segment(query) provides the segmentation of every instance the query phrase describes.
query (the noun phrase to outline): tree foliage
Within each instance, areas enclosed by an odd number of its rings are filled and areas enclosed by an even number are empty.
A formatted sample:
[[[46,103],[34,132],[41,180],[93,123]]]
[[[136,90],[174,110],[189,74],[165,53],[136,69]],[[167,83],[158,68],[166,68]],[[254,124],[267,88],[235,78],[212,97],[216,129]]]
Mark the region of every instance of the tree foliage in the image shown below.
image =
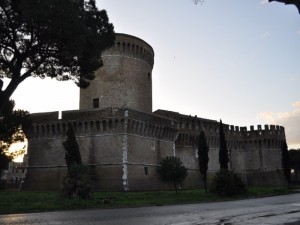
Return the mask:
[[[63,143],[65,150],[65,159],[68,169],[68,173],[66,177],[64,177],[61,192],[61,196],[64,198],[77,198],[79,197],[83,199],[88,199],[92,198],[93,194],[93,184],[88,167],[82,164],[80,150],[78,145],[73,127],[71,124],[68,124],[67,137],[66,141]]]
[[[0,78],[8,78],[11,80],[5,90],[2,90],[3,82],[0,82],[0,111],[2,111],[9,98],[21,82],[30,76],[43,78],[48,77],[55,78],[60,81],[70,80],[74,80],[79,87],[87,87],[89,83],[94,77],[94,71],[98,69],[102,65],[101,54],[104,50],[113,45],[115,36],[113,26],[109,21],[105,10],[98,11],[94,0],[0,0]]]
[[[81,156],[78,144],[76,140],[76,138],[74,130],[72,125],[70,124],[68,124],[67,137],[66,141],[63,143],[65,150],[65,160],[69,170],[73,165],[81,165],[82,163]]]
[[[188,175],[187,170],[187,169],[183,164],[183,163],[180,159],[180,158],[173,156],[168,156],[160,161],[160,165],[157,169],[158,174],[162,181],[168,183],[168,184],[173,186],[177,194],[177,192],[179,187],[187,176]]]
[[[269,0],[269,2],[275,1],[287,4],[292,4],[296,6],[298,10],[299,14],[300,12],[300,1],[298,0]]]
[[[220,169],[222,170],[223,169],[228,170],[228,162],[229,162],[227,146],[224,132],[222,120],[220,120],[219,127],[219,137],[220,141],[219,156]]]
[[[288,151],[289,157],[290,167],[293,172],[294,172],[293,181],[291,178],[291,181],[295,182],[299,182],[298,179],[299,181],[300,165],[300,149],[291,149]]]
[[[289,156],[289,160],[291,169],[294,169],[296,172],[296,170],[300,170],[300,149],[290,149],[288,152]]]
[[[198,153],[199,169],[202,176],[205,188],[205,193],[207,190],[207,174],[209,158],[208,156],[209,148],[207,144],[206,136],[205,135],[203,131],[201,131],[199,138],[198,149]]]
[[[88,167],[81,164],[74,164],[68,168],[68,174],[65,178],[64,176],[63,185],[61,191],[61,196],[64,198],[74,198],[91,199],[93,196],[93,191],[94,193],[93,186],[94,186],[92,181]]]
[[[212,180],[211,186],[210,187],[210,191],[214,193],[218,194],[222,196],[232,196],[241,194],[245,194],[247,190],[246,187],[242,181],[233,171],[225,170],[223,169],[216,173],[216,174]]]
[[[291,170],[289,156],[288,147],[286,141],[284,141],[282,145],[281,152],[281,157],[282,165],[284,172],[285,177],[289,185],[291,181]]]
[[[6,108],[0,114],[0,170],[7,168],[9,162],[15,157],[20,154],[24,153],[24,150],[18,151],[14,153],[9,153],[8,151],[11,145],[18,142],[23,142],[28,134],[29,136],[29,131],[31,124],[30,116],[28,111],[20,110],[14,110],[15,103],[11,99],[8,103]]]

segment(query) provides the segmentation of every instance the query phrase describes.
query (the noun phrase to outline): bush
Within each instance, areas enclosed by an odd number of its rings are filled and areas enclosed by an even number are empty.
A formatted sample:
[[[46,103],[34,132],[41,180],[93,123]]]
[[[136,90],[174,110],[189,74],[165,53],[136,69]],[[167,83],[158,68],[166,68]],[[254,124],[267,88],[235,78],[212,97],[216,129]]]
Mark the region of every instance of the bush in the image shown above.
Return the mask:
[[[61,190],[61,196],[64,198],[77,198],[79,197],[83,199],[91,199],[93,196],[93,183],[91,178],[90,173],[87,167],[83,165],[78,165],[74,164],[69,168],[68,175],[64,178],[63,182],[63,186]]]
[[[245,194],[247,192],[246,187],[242,181],[234,172],[226,170],[219,170],[221,171],[217,172],[213,179],[211,184],[210,191],[219,195],[226,196],[232,196],[241,194]]]
[[[0,180],[0,190],[5,190],[6,182],[5,180]],[[1,174],[1,170],[0,172]]]
[[[180,158],[173,156],[168,156],[160,161],[160,165],[157,169],[157,173],[158,173],[160,178],[162,181],[167,183],[175,188],[176,194],[179,187],[187,176],[188,175],[187,170],[187,169],[183,164],[183,163],[180,159]]]

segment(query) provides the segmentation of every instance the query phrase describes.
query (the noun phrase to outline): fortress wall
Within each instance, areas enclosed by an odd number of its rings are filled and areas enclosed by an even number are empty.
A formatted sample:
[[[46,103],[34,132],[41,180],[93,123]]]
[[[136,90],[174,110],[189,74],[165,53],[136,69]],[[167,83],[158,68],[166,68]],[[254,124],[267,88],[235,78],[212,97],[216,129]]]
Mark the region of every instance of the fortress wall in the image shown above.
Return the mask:
[[[209,159],[208,168],[208,172],[216,172],[220,169],[219,160],[219,148],[210,148],[209,151]]]
[[[48,122],[46,117],[33,122],[31,135],[29,141],[29,167],[27,183],[40,182],[30,189],[35,190],[39,187],[46,190],[48,181],[53,181],[49,188],[58,190],[61,184],[63,176],[66,174],[66,165],[64,157],[65,151],[62,143],[66,140],[67,127],[69,123],[73,126],[79,146],[83,163],[89,165],[96,177],[96,190],[127,190],[156,189],[163,184],[157,179],[156,170],[160,157],[174,154],[174,141],[177,136],[177,129],[174,128],[174,123],[164,118],[157,117],[129,110],[121,110],[110,108],[105,110],[76,112],[72,111],[63,112],[63,119]],[[145,167],[147,167],[148,174],[145,181]],[[124,173],[127,173],[127,177],[124,181]],[[141,172],[141,176],[136,176]],[[127,159],[124,158],[127,153]],[[46,175],[44,178],[42,174]]]
[[[28,165],[27,174],[25,180],[24,187],[23,185],[24,190],[58,190],[61,186],[63,178],[66,174],[67,170],[66,164],[64,158],[64,152],[62,149],[62,145],[63,139],[34,139],[36,140],[28,139]]]
[[[273,170],[282,169],[281,152],[282,141],[278,140],[277,140],[275,145],[271,145],[269,148],[264,151],[262,151],[262,155],[263,161],[264,170]]]
[[[63,141],[65,141],[65,139],[45,139],[33,140],[29,139],[28,142],[28,165],[31,167],[41,167],[64,166],[66,165],[64,157],[65,157],[63,146]]]
[[[37,113],[34,113],[30,114],[31,119],[37,123],[43,122],[46,121],[54,121],[58,120],[59,116],[59,112],[58,111],[54,111],[54,112]]]
[[[224,127],[229,155],[229,168],[240,174],[244,181],[250,185],[263,185],[261,184],[271,185],[273,179],[275,184],[284,184],[284,178],[281,173],[282,168],[281,159],[281,148],[282,144],[285,139],[285,133],[283,127],[271,125],[265,125],[262,129],[262,125],[258,125],[256,130],[252,125],[248,131],[247,127],[230,126],[225,124]],[[202,130],[206,133],[207,142],[209,146],[209,167],[208,172],[210,175],[219,170],[219,126],[218,122],[208,121],[198,118],[188,117],[181,120],[179,127],[179,134],[176,143],[176,151],[181,153],[177,155],[184,161],[186,166],[189,167],[193,165],[196,169],[198,165],[190,162],[191,160],[195,160],[195,157],[191,155],[191,150],[197,146],[200,131]],[[186,157],[190,157],[190,159],[186,159]],[[256,175],[258,179],[254,179]]]
[[[77,140],[80,150],[83,163],[88,165],[92,169],[96,176],[96,190],[122,190],[122,177],[123,173],[122,156],[122,135],[103,134],[92,138],[89,136],[77,136]],[[53,138],[51,139],[41,139],[29,140],[29,156],[30,154],[28,165],[29,165],[28,174],[25,183],[26,189],[35,190],[58,190],[62,184],[62,180],[66,173],[67,169],[65,159],[65,150],[62,143],[65,141],[65,138]]]
[[[122,152],[123,134],[105,134],[91,137],[77,137],[77,141],[80,149],[82,160],[84,164],[103,164],[107,165],[114,164],[122,164]]]
[[[255,171],[246,173],[242,173],[241,172],[240,177],[243,177],[246,184],[250,186],[268,186],[272,187],[281,186],[286,186],[287,184],[287,182],[284,176],[283,170],[274,170],[270,171],[265,171],[261,172],[259,171]]]
[[[31,168],[31,167],[27,169],[27,173],[25,178],[24,183],[22,186],[22,190],[29,191],[59,191],[62,185],[63,179],[67,174],[67,167],[48,167],[50,168],[45,167],[41,168],[39,167],[35,167]]]
[[[185,189],[189,189],[197,187],[200,187],[200,185],[203,185],[202,182],[199,169],[198,154],[196,148],[191,146],[183,146],[177,145],[176,148],[176,157],[179,157],[182,161],[185,167],[187,167],[188,171],[188,175],[183,184],[181,187]]]
[[[189,168],[187,169],[199,170],[198,153],[196,148],[191,146],[176,146],[176,157],[179,157],[182,161],[185,167]]]
[[[156,171],[158,165],[161,157],[169,156],[174,154],[173,143],[166,141],[134,135],[128,135],[128,153],[127,157],[128,165],[128,182],[129,190],[144,190],[159,189],[164,186],[161,181],[160,181]]]
[[[58,112],[48,115],[48,113],[42,115],[32,115],[33,123],[31,135],[30,139],[57,138],[66,137],[67,128],[69,124],[73,125],[75,132],[78,136],[91,136],[99,134],[112,133],[122,133],[126,132],[166,140],[172,140],[177,137],[177,123],[171,120],[157,116],[153,116],[152,114],[143,113],[131,110],[114,108],[108,108],[104,110],[68,111],[62,112],[62,119],[58,121]],[[126,128],[125,127],[125,122],[127,123]]]
[[[205,132],[210,150],[209,155],[209,177],[219,170],[219,126],[218,122],[199,118],[197,119],[188,117],[189,122],[183,120],[169,119],[159,114],[154,115],[140,112],[134,110],[114,108],[111,107],[103,110],[93,110],[67,111],[62,113],[62,119],[58,120],[58,112],[34,114],[32,130],[29,141],[29,165],[28,180],[32,183],[36,183],[35,187],[48,188],[47,184],[50,180],[49,189],[58,189],[66,172],[63,143],[65,141],[68,124],[73,125],[81,151],[83,162],[89,164],[97,178],[96,190],[141,190],[163,188],[168,188],[159,181],[156,172],[156,168],[161,158],[174,153],[183,160],[184,164],[189,170],[189,175],[182,188],[195,188],[202,184],[196,151],[201,129]],[[255,131],[253,126],[248,130],[244,127],[237,127],[224,125],[230,161],[229,168],[240,174],[247,184],[258,184],[271,183],[272,178],[278,184],[282,183],[281,170],[281,144],[285,139],[284,128],[277,126],[266,126],[262,129],[259,125]]]
[[[98,190],[109,191],[116,190],[123,190],[122,180],[123,170],[122,156],[123,134],[106,133],[94,136],[82,136],[77,137],[77,141],[79,146],[82,158],[84,164],[90,165],[95,176],[95,189]]]

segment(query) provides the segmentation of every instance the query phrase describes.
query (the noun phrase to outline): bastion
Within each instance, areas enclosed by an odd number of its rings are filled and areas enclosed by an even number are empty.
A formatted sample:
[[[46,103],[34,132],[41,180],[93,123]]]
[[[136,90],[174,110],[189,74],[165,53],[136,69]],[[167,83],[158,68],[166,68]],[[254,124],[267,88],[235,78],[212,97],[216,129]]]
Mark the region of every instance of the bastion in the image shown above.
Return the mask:
[[[197,144],[200,132],[205,132],[209,146],[209,157],[208,174],[211,178],[219,169],[218,155],[219,147],[219,122],[205,118],[193,117],[166,110],[158,110],[152,113],[152,71],[154,63],[154,52],[151,46],[141,39],[127,34],[116,34],[116,40],[113,47],[105,51],[102,55],[104,66],[97,70],[95,79],[88,88],[80,90],[80,110],[63,111],[60,118],[58,112],[38,113],[32,114],[33,126],[28,142],[28,171],[23,188],[27,190],[60,190],[63,178],[67,172],[63,143],[66,139],[67,128],[69,124],[73,126],[80,149],[83,163],[90,167],[95,179],[95,190],[107,191],[152,190],[169,188],[159,180],[156,169],[162,158],[173,155],[179,157],[188,169],[188,176],[181,188],[198,188],[202,186],[198,163]],[[277,186],[286,185],[281,162],[281,147],[285,140],[285,132],[283,127],[272,125],[267,125],[247,128],[224,124],[224,128],[229,152],[229,168],[237,173],[247,185]]]

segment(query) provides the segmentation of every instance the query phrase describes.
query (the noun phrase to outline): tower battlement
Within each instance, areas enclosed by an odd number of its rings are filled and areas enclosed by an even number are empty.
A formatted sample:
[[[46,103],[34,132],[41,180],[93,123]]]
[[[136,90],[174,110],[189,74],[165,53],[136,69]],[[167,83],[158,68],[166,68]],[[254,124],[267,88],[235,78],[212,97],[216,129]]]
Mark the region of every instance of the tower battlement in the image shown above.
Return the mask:
[[[119,56],[125,56],[135,58],[144,61],[144,62],[149,64],[152,68],[154,64],[154,52],[151,46],[143,40],[139,38],[135,37],[131,35],[118,33],[116,36],[116,40],[114,46],[115,47],[110,48],[103,53],[103,57],[114,55]]]
[[[90,84],[88,88],[80,90],[80,110],[91,109],[104,109],[108,107],[127,108],[148,113],[152,113],[152,72],[154,60],[154,52],[151,46],[141,39],[127,34],[116,34],[116,38],[114,46],[103,52],[102,57],[104,66],[98,69],[95,74],[95,79]]]

